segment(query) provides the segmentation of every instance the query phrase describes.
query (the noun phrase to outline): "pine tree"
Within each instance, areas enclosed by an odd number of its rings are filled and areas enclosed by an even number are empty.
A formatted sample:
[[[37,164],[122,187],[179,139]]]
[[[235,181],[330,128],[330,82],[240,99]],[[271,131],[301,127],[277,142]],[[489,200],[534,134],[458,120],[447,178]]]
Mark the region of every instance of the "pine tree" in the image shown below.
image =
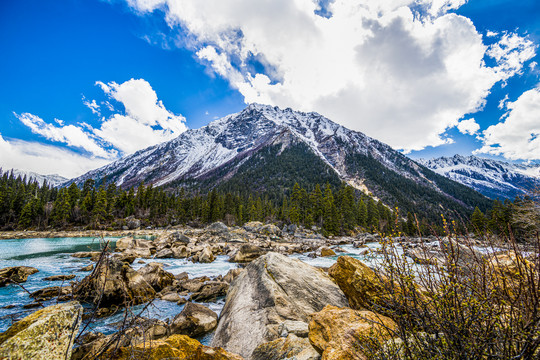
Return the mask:
[[[357,223],[362,227],[366,227],[367,225],[367,217],[368,219],[367,208],[365,202],[361,199],[360,199],[357,205]]]
[[[345,186],[343,190],[341,205],[342,226],[345,231],[349,231],[354,229],[356,223],[355,204],[354,193],[354,189],[350,186]]]
[[[414,220],[413,216],[409,211],[407,214],[407,219],[405,227],[406,233],[407,235],[412,236],[416,234],[417,234],[417,227]]]
[[[334,199],[330,185],[326,183],[323,200],[323,225],[322,223],[323,230],[329,234],[334,235],[338,234],[339,229],[338,228],[337,209],[334,202]]]
[[[379,221],[380,217],[379,212],[377,206],[372,198],[370,198],[367,205],[367,227],[372,231],[378,231],[379,227]]]
[[[474,231],[480,234],[485,230],[486,220],[484,215],[481,210],[477,207],[475,207],[475,209],[471,217],[471,222]]]
[[[96,202],[92,211],[92,216],[93,220],[96,225],[101,223],[105,221],[107,217],[107,193],[101,186],[97,193]]]
[[[313,190],[310,195],[310,200],[313,220],[316,224],[320,226],[323,216],[323,195],[319,184],[317,184]]]

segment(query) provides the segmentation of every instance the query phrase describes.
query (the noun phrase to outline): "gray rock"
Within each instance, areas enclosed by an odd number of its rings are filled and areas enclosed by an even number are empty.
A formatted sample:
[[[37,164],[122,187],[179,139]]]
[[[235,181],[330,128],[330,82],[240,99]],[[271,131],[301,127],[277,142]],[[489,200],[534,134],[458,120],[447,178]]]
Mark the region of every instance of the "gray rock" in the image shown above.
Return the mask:
[[[206,230],[211,232],[215,234],[221,234],[219,233],[227,232],[229,229],[224,223],[220,222],[215,222],[207,226]]]
[[[166,248],[159,251],[155,254],[155,258],[173,258],[173,252],[170,248]]]
[[[128,265],[123,263],[116,259],[112,258],[100,263],[99,267],[91,274],[86,277],[74,287],[73,292],[76,299],[93,302],[101,307],[108,307],[112,305],[117,305],[124,306],[128,301],[133,305],[140,304],[146,302],[155,297],[156,293],[152,286],[144,279],[142,275],[135,271]]]
[[[244,244],[239,249],[229,261],[234,262],[243,263],[250,262],[265,254],[267,251],[263,249],[258,246],[251,244]]]
[[[210,302],[215,300],[219,297],[225,296],[228,288],[229,288],[229,284],[225,282],[217,281],[209,281],[204,284],[198,292],[191,295],[190,301],[205,302]]]
[[[191,252],[188,247],[184,246],[179,246],[177,247],[172,247],[171,249],[172,253],[172,257],[175,258],[179,259],[184,258],[188,258],[191,254]]]
[[[0,288],[10,284],[22,283],[27,281],[28,276],[38,272],[38,270],[32,267],[24,266],[14,266],[16,267],[11,267],[0,269]]]
[[[230,284],[244,269],[240,268],[236,268],[228,271],[226,275],[224,276],[222,280],[225,282]]]
[[[54,287],[49,287],[32,292],[30,295],[34,300],[38,301],[42,301],[49,300],[53,298],[62,296],[71,295],[72,291],[72,286],[59,287],[61,286],[52,286]]]
[[[215,335],[212,342],[212,346],[218,346],[249,359],[257,346],[263,343],[279,339],[279,325],[287,320],[307,322],[310,314],[320,311],[328,304],[340,307],[345,307],[349,305],[343,293],[330,277],[321,270],[295,259],[276,253],[268,253],[251,263],[231,284]]]
[[[214,255],[213,255],[211,247],[207,245],[203,247],[202,251],[198,252],[195,256],[191,257],[194,262],[206,263],[210,263],[214,261],[215,259]]]
[[[202,305],[189,302],[187,302],[182,310],[173,320],[170,326],[171,333],[176,334],[187,335],[191,337],[196,337],[204,334],[212,330],[216,327],[218,318],[217,314],[208,308]]]
[[[174,243],[182,243],[187,245],[188,244],[191,242],[191,239],[187,236],[185,234],[178,232],[176,232],[172,234],[172,239]]]
[[[278,326],[278,331],[281,337],[286,337],[290,334],[293,334],[299,337],[307,337],[309,332],[308,327],[308,323],[300,321],[287,320],[282,323]]]
[[[290,224],[287,229],[289,231],[287,232],[293,233],[297,231],[298,227],[296,224]]]
[[[83,310],[81,305],[77,302],[70,302],[68,303],[55,305],[44,308],[37,311],[14,324],[5,332],[0,335],[0,359],[42,360],[59,359],[70,359],[72,351],[73,342],[79,330]]]
[[[258,346],[254,351],[251,360],[283,360],[287,359],[302,360],[317,360],[321,359],[321,355],[317,351],[310,343],[310,341],[306,338],[300,338],[291,333],[285,338],[280,338],[273,341],[264,343]]]
[[[139,219],[133,218],[128,218],[126,224],[129,230],[134,230],[140,228],[141,224],[141,222]]]
[[[172,285],[175,280],[174,275],[168,272],[163,269],[163,264],[157,263],[149,263],[137,271],[144,279],[145,281],[153,287],[156,292],[160,291],[166,287]]]

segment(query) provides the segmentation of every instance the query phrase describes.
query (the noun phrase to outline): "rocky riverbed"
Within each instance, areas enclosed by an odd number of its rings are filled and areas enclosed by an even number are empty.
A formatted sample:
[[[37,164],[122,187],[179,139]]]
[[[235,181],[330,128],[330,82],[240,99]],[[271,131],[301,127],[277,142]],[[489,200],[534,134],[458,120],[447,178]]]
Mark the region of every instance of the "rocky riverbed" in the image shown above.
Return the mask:
[[[182,228],[153,231],[141,231],[99,234],[101,240],[83,250],[61,254],[62,264],[52,271],[48,268],[32,268],[32,257],[24,259],[24,265],[1,268],[0,299],[2,307],[0,317],[26,322],[25,328],[30,328],[52,314],[71,314],[71,324],[64,329],[73,333],[70,341],[62,340],[61,347],[74,359],[110,358],[119,359],[141,358],[156,359],[197,355],[204,359],[365,359],[355,348],[364,334],[372,332],[379,326],[391,329],[396,326],[391,319],[367,309],[382,297],[383,287],[377,285],[378,276],[369,268],[381,260],[379,237],[363,232],[350,237],[326,238],[312,231],[291,226],[280,228],[274,225],[252,222],[240,227],[228,227],[221,223],[215,223],[203,229]],[[396,239],[399,254],[404,254],[413,266],[426,267],[443,263],[445,247],[457,246],[465,256],[483,256],[479,242],[466,247],[450,239],[425,238],[421,239]],[[44,337],[29,339],[15,322],[0,338],[0,357],[12,352],[23,353],[28,341],[35,347]],[[24,297],[24,301],[9,301],[9,294]],[[12,265],[18,264],[16,255],[8,258]],[[40,286],[35,277],[49,286]]]

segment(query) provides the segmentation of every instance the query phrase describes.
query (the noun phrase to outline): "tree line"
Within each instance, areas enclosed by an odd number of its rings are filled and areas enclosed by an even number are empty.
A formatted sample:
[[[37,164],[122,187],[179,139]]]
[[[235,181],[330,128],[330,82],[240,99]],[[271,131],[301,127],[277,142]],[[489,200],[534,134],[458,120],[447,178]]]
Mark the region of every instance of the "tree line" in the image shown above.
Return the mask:
[[[143,184],[124,190],[113,183],[97,186],[94,180],[87,180],[80,188],[75,184],[58,188],[46,184],[41,185],[31,179],[16,177],[11,173],[4,173],[0,178],[0,229],[61,229],[77,227],[87,229],[122,229],[130,218],[138,218],[143,226],[161,227],[184,224],[199,226],[220,220],[229,225],[241,225],[249,221],[255,221],[302,225],[307,228],[318,227],[326,235],[346,234],[359,227],[366,231],[414,235],[419,233],[428,234],[434,231],[442,231],[442,226],[424,218],[418,219],[413,213],[401,214],[398,209],[391,209],[382,202],[357,191],[344,183],[337,187],[328,183],[303,187],[296,183],[279,198],[270,198],[263,193],[241,193],[214,189],[205,194],[189,191],[182,187],[172,190]],[[478,220],[478,209],[472,215],[472,227],[497,231],[506,228],[511,216],[511,203],[495,201],[493,208]]]

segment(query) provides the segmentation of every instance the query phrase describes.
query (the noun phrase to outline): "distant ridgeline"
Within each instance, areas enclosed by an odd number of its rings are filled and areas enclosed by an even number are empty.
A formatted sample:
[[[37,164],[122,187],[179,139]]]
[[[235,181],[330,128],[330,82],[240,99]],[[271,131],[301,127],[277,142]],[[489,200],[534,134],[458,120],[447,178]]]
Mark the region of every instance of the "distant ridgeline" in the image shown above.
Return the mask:
[[[315,163],[308,172],[295,174],[299,182],[284,178],[288,171],[277,172],[273,167],[282,169],[283,163],[273,164],[264,156],[267,174],[259,174],[242,171],[213,189],[209,189],[211,178],[197,190],[180,186],[157,187],[141,185],[124,190],[113,184],[96,186],[94,180],[87,180],[80,189],[73,182],[69,187],[55,188],[6,173],[0,179],[0,229],[36,229],[78,227],[97,229],[121,229],[131,216],[141,219],[142,226],[161,226],[185,224],[194,225],[222,221],[230,225],[240,225],[249,221],[277,222],[301,225],[308,227],[317,226],[327,235],[346,234],[358,226],[368,231],[391,233],[417,234],[419,229],[423,234],[443,233],[441,212],[427,208],[417,212],[392,209],[383,203],[356,190],[342,182],[331,172],[326,172]],[[476,211],[476,219],[495,232],[508,227],[512,203],[495,201],[493,209],[482,212],[480,220]],[[456,222],[457,226],[468,222],[473,210],[466,214],[456,212],[443,214],[447,219],[464,220]],[[251,169],[258,169],[255,163],[264,159],[253,157],[244,165]],[[326,183],[313,183],[309,178]],[[268,183],[260,183],[261,178],[267,179]],[[273,157],[281,161],[287,157]],[[292,156],[296,160],[302,157]]]

